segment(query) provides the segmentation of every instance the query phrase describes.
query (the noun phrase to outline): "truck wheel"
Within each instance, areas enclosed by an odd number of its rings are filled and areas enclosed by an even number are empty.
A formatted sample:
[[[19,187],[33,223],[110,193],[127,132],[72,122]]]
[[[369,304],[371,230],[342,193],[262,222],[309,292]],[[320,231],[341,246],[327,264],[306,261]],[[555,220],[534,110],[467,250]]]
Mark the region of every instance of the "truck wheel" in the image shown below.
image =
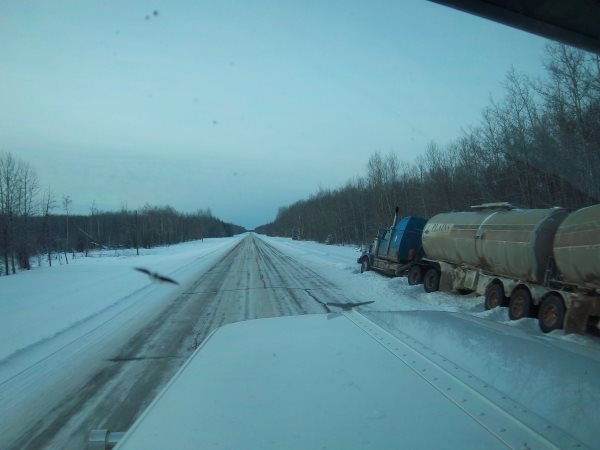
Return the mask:
[[[529,317],[531,313],[532,307],[532,301],[531,296],[528,290],[524,288],[518,288],[513,291],[510,297],[509,306],[509,318],[512,320],[518,320],[522,318]]]
[[[485,302],[484,302],[486,311],[487,310],[500,306],[502,307],[507,305],[507,300],[504,294],[504,290],[502,285],[496,282],[497,283],[491,283],[486,287],[485,296]]]
[[[423,272],[420,266],[416,265],[415,265],[410,268],[408,275],[408,284],[411,285],[417,285],[422,283],[423,281]]]
[[[429,268],[426,272],[423,279],[424,289],[427,293],[434,292],[439,290],[440,276],[438,270],[434,268]]]
[[[559,294],[549,294],[543,301],[539,309],[538,318],[540,328],[544,333],[563,328],[565,313],[565,308],[563,300]]]
[[[367,258],[363,258],[362,262],[361,263],[361,273],[363,273],[370,270],[369,262]]]

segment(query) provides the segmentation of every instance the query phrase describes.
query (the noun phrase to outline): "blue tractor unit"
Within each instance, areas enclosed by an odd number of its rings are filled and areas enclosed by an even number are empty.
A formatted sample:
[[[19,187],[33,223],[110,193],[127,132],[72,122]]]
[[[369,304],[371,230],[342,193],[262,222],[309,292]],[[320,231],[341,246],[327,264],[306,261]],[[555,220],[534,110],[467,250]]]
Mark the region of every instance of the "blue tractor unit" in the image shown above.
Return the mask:
[[[423,258],[424,254],[422,246],[422,232],[427,221],[421,217],[407,216],[400,219],[397,208],[391,228],[380,230],[373,243],[356,261],[361,264],[361,272],[374,270],[390,276],[400,276],[407,275],[412,267]]]

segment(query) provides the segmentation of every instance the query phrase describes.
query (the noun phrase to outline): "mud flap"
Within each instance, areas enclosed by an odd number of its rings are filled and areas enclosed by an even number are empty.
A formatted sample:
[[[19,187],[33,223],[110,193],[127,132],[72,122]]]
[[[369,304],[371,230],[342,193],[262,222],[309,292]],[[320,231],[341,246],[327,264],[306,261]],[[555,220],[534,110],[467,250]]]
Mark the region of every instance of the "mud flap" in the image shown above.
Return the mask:
[[[452,271],[448,270],[443,270],[443,267],[442,269],[440,278],[439,289],[439,290],[445,292],[449,292],[453,290],[453,275]]]
[[[591,303],[587,301],[574,301],[567,309],[564,322],[564,331],[566,334],[573,333],[585,334],[588,320],[591,310]]]

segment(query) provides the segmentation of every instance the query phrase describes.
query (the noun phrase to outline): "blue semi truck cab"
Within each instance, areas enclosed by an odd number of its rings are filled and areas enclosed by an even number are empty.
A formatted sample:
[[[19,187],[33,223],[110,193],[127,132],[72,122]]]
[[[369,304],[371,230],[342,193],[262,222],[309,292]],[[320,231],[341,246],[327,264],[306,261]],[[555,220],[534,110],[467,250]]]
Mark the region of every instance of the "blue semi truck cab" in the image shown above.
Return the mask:
[[[408,275],[412,267],[422,259],[424,255],[421,238],[424,227],[427,221],[421,217],[409,216],[400,219],[397,207],[394,219],[391,227],[380,230],[374,241],[369,247],[356,261],[361,264],[361,271],[374,270],[392,276],[399,276]]]

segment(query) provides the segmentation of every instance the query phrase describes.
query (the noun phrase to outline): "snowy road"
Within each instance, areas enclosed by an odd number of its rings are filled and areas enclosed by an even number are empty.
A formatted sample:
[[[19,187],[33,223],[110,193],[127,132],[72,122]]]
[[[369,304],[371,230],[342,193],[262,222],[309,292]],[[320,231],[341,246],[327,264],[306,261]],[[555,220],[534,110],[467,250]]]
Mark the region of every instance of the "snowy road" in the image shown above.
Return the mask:
[[[101,325],[16,373],[6,372],[0,383],[1,414],[0,424],[1,448],[82,448],[90,430],[96,428],[126,430],[141,411],[208,333],[226,323],[264,317],[327,312],[322,303],[348,301],[336,287],[312,270],[261,240],[249,235],[232,248],[214,265],[167,302],[159,302],[149,311],[140,309],[140,314],[132,314],[136,304],[130,305],[124,314],[115,314],[108,327]],[[132,335],[126,331],[132,327],[139,329]]]

